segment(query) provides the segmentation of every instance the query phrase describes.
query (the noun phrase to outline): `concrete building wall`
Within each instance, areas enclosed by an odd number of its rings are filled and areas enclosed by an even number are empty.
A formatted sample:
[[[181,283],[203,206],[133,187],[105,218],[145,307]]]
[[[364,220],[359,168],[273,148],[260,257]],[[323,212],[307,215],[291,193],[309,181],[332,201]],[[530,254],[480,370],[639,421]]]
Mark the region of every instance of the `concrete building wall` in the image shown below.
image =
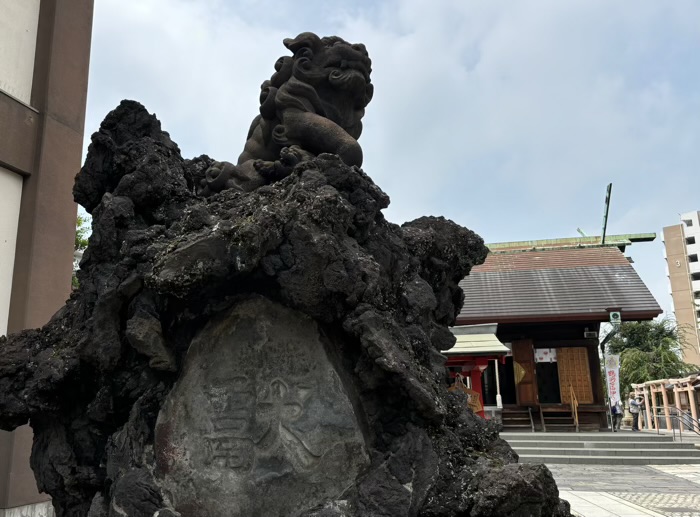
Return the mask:
[[[0,91],[19,100],[28,105],[31,99],[40,4],[40,0],[0,0]],[[0,335],[6,334],[10,307],[11,290],[22,192],[23,179],[20,174],[0,166]],[[0,139],[8,139],[7,132],[12,129],[4,127]],[[7,117],[6,108],[0,111],[0,116]]]
[[[0,89],[26,104],[30,103],[34,66],[40,5],[40,0],[0,0]]]
[[[64,304],[70,293],[74,239],[77,209],[72,199],[72,184],[81,162],[93,11],[93,0],[0,0],[0,335],[42,326]],[[53,515],[48,496],[38,492],[29,460],[33,436],[31,428],[26,425],[11,433],[0,430],[0,517],[17,516],[45,517]]]
[[[42,503],[50,500],[50,496],[38,492],[33,472],[29,464],[33,435],[30,425],[24,425],[12,432],[0,431],[1,451],[3,448],[7,451],[5,456],[0,459],[3,468],[0,472],[0,481],[2,485],[0,495],[4,496],[0,501],[0,512],[4,509],[10,509],[25,506],[31,506],[38,503]]]
[[[11,301],[19,222],[25,176],[19,172],[29,173],[28,166],[34,145],[35,111],[15,103],[15,99],[26,105],[30,105],[33,85],[40,5],[40,0],[0,0],[0,89],[3,124],[0,128],[0,139],[7,144],[0,149],[0,162],[15,170],[0,166],[0,336],[7,333]],[[27,425],[12,433],[0,431],[0,516],[12,514],[12,507],[23,503],[29,506],[21,510],[28,515],[36,514],[34,507],[38,504],[46,506],[47,496],[38,493],[29,462],[32,433]],[[12,152],[18,147],[25,147],[25,152]]]
[[[681,215],[681,224],[663,228],[665,250],[670,288],[673,301],[675,318],[684,333],[688,346],[683,352],[685,361],[700,366],[700,216],[700,211],[685,213]]]

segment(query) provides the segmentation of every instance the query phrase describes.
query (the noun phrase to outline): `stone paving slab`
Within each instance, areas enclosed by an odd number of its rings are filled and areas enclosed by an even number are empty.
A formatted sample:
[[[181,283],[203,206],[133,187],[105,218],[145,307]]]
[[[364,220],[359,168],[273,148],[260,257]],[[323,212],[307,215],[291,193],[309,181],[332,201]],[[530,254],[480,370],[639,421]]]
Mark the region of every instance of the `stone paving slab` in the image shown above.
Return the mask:
[[[653,466],[654,469],[665,473],[674,475],[700,485],[700,466],[692,465],[664,465],[660,466]]]
[[[572,513],[581,517],[666,517],[665,515],[643,507],[632,502],[628,502],[614,495],[598,492],[594,492],[582,491],[578,492],[572,491],[563,491],[560,496],[567,500],[571,505]]]
[[[644,493],[620,492],[611,494],[622,499],[643,507],[647,509],[652,509],[668,517],[695,517],[700,516],[700,494],[666,494]]]
[[[587,491],[626,492],[646,492],[673,493],[698,492],[700,487],[691,480],[660,470],[661,469],[685,467],[681,471],[688,475],[693,472],[700,474],[700,465],[647,466],[621,465],[617,466],[609,465],[576,465],[554,464],[547,466],[554,476],[560,489]]]
[[[560,496],[570,502],[573,514],[582,517],[631,517],[635,516],[700,517],[700,465],[633,466],[593,465],[558,465],[547,465],[554,476],[560,489]]]

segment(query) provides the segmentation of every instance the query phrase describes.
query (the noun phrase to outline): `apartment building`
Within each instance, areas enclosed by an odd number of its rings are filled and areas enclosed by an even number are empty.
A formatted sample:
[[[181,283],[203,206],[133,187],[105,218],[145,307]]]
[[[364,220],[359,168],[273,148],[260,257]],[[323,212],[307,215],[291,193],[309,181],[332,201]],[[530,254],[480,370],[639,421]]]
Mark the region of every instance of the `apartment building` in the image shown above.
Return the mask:
[[[71,193],[74,177],[80,167],[82,151],[93,11],[93,0],[0,0],[0,335],[42,326],[63,305],[70,294],[76,212]],[[0,431],[0,517],[21,516],[43,517],[54,514],[47,495],[39,493],[29,463],[32,438],[31,428],[24,426],[13,432]]]
[[[700,211],[695,211],[682,214],[680,224],[663,228],[663,232],[668,274],[673,301],[675,317],[685,336],[688,346],[683,353],[685,361],[700,366],[700,215]]]

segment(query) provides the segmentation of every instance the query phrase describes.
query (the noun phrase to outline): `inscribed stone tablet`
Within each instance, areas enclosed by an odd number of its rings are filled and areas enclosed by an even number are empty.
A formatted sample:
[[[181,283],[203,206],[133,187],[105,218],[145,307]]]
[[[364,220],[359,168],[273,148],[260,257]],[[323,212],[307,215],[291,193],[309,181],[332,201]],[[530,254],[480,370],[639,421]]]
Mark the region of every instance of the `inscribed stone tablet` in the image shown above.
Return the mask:
[[[211,322],[192,342],[179,380],[167,398],[159,415],[156,427],[157,474],[171,502],[184,517],[254,517],[293,516],[328,500],[339,498],[368,460],[364,442],[348,396],[327,355],[316,323],[308,317],[263,298],[254,298],[236,306],[220,319]]]

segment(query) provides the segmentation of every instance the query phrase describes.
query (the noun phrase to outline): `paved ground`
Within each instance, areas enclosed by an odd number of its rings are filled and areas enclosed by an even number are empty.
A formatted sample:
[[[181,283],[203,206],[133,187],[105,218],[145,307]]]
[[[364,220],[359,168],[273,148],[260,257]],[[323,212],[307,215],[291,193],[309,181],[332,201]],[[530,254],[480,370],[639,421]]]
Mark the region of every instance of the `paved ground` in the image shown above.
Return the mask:
[[[686,517],[700,517],[700,465],[638,466],[563,465],[548,465],[556,480],[560,490],[560,496],[570,502],[574,514],[584,517],[643,517],[647,516]]]

